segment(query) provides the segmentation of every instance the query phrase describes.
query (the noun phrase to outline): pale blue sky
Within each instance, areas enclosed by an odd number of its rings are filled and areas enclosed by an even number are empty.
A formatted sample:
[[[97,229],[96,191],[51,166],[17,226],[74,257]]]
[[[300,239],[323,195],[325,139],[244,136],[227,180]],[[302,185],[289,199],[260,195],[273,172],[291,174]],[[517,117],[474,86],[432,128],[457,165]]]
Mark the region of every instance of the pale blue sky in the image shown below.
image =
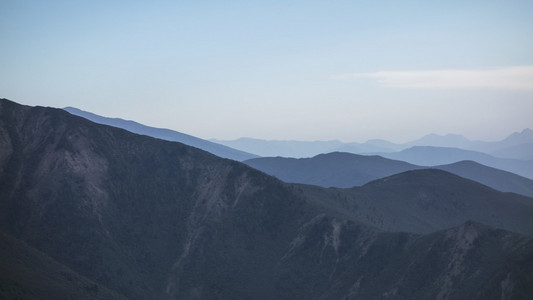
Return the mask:
[[[533,128],[533,1],[198,1],[2,1],[0,8],[0,96],[25,104],[59,107],[73,106],[102,115],[135,120],[153,126],[169,128],[204,138],[232,139],[244,136],[271,139],[364,141],[371,138],[382,138],[402,142],[430,133],[458,133],[473,139],[496,140],[527,127]]]

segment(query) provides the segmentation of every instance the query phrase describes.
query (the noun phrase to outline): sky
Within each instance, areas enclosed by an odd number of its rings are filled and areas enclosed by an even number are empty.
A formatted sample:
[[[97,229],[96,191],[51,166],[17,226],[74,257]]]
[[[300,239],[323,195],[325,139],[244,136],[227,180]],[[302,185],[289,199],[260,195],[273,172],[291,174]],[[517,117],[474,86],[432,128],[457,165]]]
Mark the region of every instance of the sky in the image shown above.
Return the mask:
[[[533,1],[467,1],[340,1],[276,1],[58,1],[0,0],[0,98],[7,98],[22,104],[58,107],[72,106],[104,116],[134,120],[150,126],[168,128],[203,138],[234,139],[241,137],[284,140],[340,140],[346,142],[361,142],[375,138],[399,142],[413,140],[427,134],[461,134],[472,140],[499,140],[514,132],[533,127]]]

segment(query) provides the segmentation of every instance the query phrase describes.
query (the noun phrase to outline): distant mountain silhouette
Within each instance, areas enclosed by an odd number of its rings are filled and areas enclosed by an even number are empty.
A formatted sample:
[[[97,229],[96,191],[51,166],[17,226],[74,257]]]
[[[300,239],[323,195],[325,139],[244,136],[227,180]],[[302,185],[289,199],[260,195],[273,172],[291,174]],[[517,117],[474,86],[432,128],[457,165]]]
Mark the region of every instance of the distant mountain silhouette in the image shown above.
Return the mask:
[[[422,146],[445,147],[450,147],[466,149],[470,146],[471,141],[465,138],[464,136],[456,134],[439,135],[435,134],[428,134],[419,139],[409,142],[401,144],[402,148],[409,148],[415,146]]]
[[[348,153],[337,153],[322,154],[311,158],[296,159],[292,158],[270,157],[259,158],[243,161],[248,165],[286,182],[307,184],[325,187],[332,187],[345,188],[363,185],[374,180],[406,171],[427,168],[422,166],[411,164],[401,161],[389,159],[378,156],[366,156]],[[503,192],[510,192],[533,197],[533,180],[505,171],[493,168],[471,161],[461,161],[451,164],[435,166],[431,168],[441,169],[468,179],[476,181]]]
[[[490,154],[496,157],[507,158],[511,158],[525,160],[533,160],[533,143],[527,143],[525,144],[521,144],[500,149]]]
[[[397,144],[385,140],[377,139],[373,139],[363,143],[352,142],[348,143],[337,141],[302,141],[264,140],[248,138],[242,138],[235,140],[219,140],[213,139],[212,141],[237,149],[258,155],[264,157],[278,157],[307,158],[322,154],[334,152],[349,152],[349,153],[370,155],[372,154],[396,152],[417,146],[423,146],[457,148],[492,154],[499,157],[526,160],[533,159],[533,155],[531,149],[533,142],[533,131],[529,129],[525,129],[519,133],[515,132],[508,137],[500,141],[493,142],[477,141],[471,141],[460,135],[450,134],[444,136],[435,134],[430,134],[416,140],[407,143]]]
[[[425,166],[434,166],[454,163],[465,160],[471,160],[487,166],[511,172],[533,180],[533,160],[524,161],[523,160],[499,158],[483,153],[455,148],[436,147],[424,146],[416,146],[399,152],[389,153],[380,153],[381,156],[392,159],[401,160],[413,164]]]
[[[265,140],[249,138],[240,138],[240,139],[228,141],[213,139],[211,141],[230,147],[258,155],[267,157],[271,156],[294,157],[310,157],[322,153],[332,152],[332,149],[335,149],[344,145],[342,142],[334,140],[330,141],[291,141]]]
[[[188,145],[134,134],[125,130],[95,123],[58,109],[22,106],[0,98],[0,230],[10,237],[0,236],[0,298],[43,299],[113,298],[142,299],[350,299],[492,299],[505,295],[512,299],[526,299],[533,294],[533,239],[531,233],[532,198],[501,192],[440,170],[415,170],[385,178],[354,189],[325,189],[319,187],[287,184],[236,161],[224,159]],[[39,293],[41,287],[58,294]],[[397,232],[407,228],[411,232]]]
[[[401,161],[388,159],[378,156],[366,156],[349,153],[337,152],[326,154],[321,154],[311,158],[303,158],[297,159],[293,158],[271,157],[259,158],[243,161],[248,165],[280,179],[286,182],[309,184],[324,187],[338,187],[345,188],[363,185],[373,180],[410,170],[424,168]]]
[[[522,131],[513,133],[504,139],[499,141],[493,141],[489,142],[485,141],[473,141],[468,139],[461,135],[453,134],[444,135],[430,134],[423,137],[417,140],[401,144],[402,148],[407,149],[416,146],[427,146],[438,147],[457,148],[492,154],[496,153],[504,149],[533,143],[533,131],[530,129],[525,129]],[[505,156],[509,158],[523,159],[521,155],[517,156]]]
[[[156,128],[147,126],[133,121],[125,120],[118,118],[110,118],[101,116],[71,107],[67,107],[63,109],[74,115],[80,116],[97,123],[124,129],[134,133],[145,135],[170,141],[174,141],[198,148],[221,157],[241,161],[257,157],[259,156],[205,140],[189,135],[168,129]]]

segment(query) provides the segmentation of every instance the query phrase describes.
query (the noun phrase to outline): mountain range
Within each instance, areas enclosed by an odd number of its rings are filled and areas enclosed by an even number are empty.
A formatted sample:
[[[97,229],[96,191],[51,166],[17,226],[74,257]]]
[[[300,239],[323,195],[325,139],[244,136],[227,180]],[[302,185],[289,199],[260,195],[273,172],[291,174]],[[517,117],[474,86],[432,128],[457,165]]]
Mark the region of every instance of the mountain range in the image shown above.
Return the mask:
[[[427,167],[412,164],[402,161],[389,159],[379,156],[368,156],[349,153],[336,152],[318,155],[312,158],[303,158],[297,159],[293,158],[273,157],[256,158],[243,162],[248,165],[286,182],[313,185],[324,187],[333,187],[346,188],[363,185],[374,180],[410,170],[423,169]],[[505,171],[485,166],[473,161],[460,161],[452,164],[434,166],[431,168],[444,170],[462,177],[479,182],[500,191],[515,193],[533,197],[533,180]]]
[[[23,106],[0,98],[0,199],[1,263],[10,267],[0,269],[0,295],[5,298],[53,299],[62,298],[151,299],[530,299],[533,292],[532,198],[501,192],[441,170],[414,170],[387,177],[353,189],[326,189],[314,186],[287,184],[237,161],[224,159],[181,143],[162,140],[95,123],[59,109]]]
[[[325,189],[309,185],[299,185],[299,188],[319,205],[325,205],[330,209],[347,218],[388,231],[393,231],[423,233],[429,233],[461,224],[465,220],[470,220],[524,234],[533,235],[533,203],[532,198],[510,193],[498,192],[486,186],[442,170],[432,169],[423,169],[404,172],[373,181],[362,186],[348,189],[341,189],[335,188]]]
[[[124,129],[137,134],[145,135],[170,141],[174,141],[198,148],[216,155],[225,158],[241,161],[257,157],[257,155],[251,154],[222,145],[179,132],[168,129],[150,127],[133,121],[116,118],[110,118],[101,116],[72,107],[65,107],[63,109],[74,115],[82,117],[97,123]]]
[[[214,142],[264,157],[278,157],[276,156],[299,158],[304,158],[332,152],[347,152],[357,154],[391,153],[400,151],[417,146],[422,146],[456,148],[473,151],[480,152],[501,158],[506,158],[524,160],[533,160],[533,130],[529,129],[524,129],[521,133],[516,132],[501,141],[490,142],[482,141],[471,141],[460,135],[450,134],[442,136],[443,135],[430,134],[414,141],[398,144],[393,143],[385,140],[375,139],[362,143],[352,142],[347,143],[334,140],[332,141],[294,141],[272,140],[264,140],[248,138],[242,138],[235,140],[219,140],[213,139]]]
[[[246,138],[231,141],[205,140],[172,130],[151,127],[132,121],[115,118],[104,117],[71,107],[66,107],[65,110],[72,114],[83,117],[94,122],[124,129],[131,132],[171,141],[175,141],[207,151],[218,156],[239,161],[243,161],[263,156],[311,157],[321,153],[339,152],[360,153],[367,155],[376,155],[424,166],[434,166],[453,163],[465,160],[471,160],[492,167],[511,172],[528,178],[533,179],[533,159],[522,160],[531,156],[533,148],[533,131],[527,129],[519,133],[515,133],[500,142],[492,142],[470,141],[459,135],[450,135],[442,136],[431,134],[412,142],[401,144],[396,144],[383,140],[370,140],[365,143],[343,143],[339,141],[317,141],[313,142],[301,141],[269,141]],[[495,153],[505,157],[517,157],[522,159],[512,158],[498,158],[484,153],[456,148],[444,147],[444,145],[461,146],[473,148],[498,149]],[[417,145],[439,145],[437,146],[415,146]]]
[[[453,163],[466,160],[474,161],[487,166],[511,172],[533,180],[533,160],[525,160],[502,158],[498,158],[484,153],[456,148],[424,146],[416,146],[398,152],[390,153],[379,153],[378,155],[391,159],[400,160],[414,164],[425,166],[434,166]]]

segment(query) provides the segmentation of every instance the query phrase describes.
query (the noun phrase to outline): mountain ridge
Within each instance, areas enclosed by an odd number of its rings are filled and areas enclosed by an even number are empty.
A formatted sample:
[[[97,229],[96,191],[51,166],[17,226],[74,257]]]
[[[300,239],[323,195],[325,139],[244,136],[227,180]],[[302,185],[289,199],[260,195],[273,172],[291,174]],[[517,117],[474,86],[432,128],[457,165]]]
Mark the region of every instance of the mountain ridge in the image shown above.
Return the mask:
[[[258,156],[205,140],[186,134],[169,129],[150,127],[131,120],[126,120],[119,118],[110,118],[101,116],[72,107],[66,107],[62,109],[74,115],[83,117],[97,123],[124,129],[134,133],[145,135],[170,141],[180,142],[209,152],[221,157],[241,161],[253,158]]]
[[[423,169],[428,167],[412,164],[399,160],[395,160],[379,156],[370,156],[347,153],[333,152],[335,153],[321,154],[311,158],[296,158],[266,157],[243,161],[248,165],[286,182],[315,185],[323,187],[349,188],[363,185],[373,180],[410,170]],[[486,166],[473,161],[461,161],[450,164],[433,166],[428,168],[441,169],[468,179],[474,180],[503,192],[512,192],[526,196],[533,197],[533,180],[505,171]]]
[[[277,140],[265,140],[249,138],[242,138],[234,140],[224,140],[210,139],[212,141],[238,149],[259,155],[263,157],[278,157],[276,156],[299,158],[307,158],[322,154],[333,152],[347,152],[367,155],[381,153],[390,153],[400,151],[417,146],[423,146],[457,148],[499,156],[500,154],[502,158],[511,158],[525,160],[532,159],[531,153],[522,151],[518,152],[512,150],[516,147],[524,147],[523,145],[533,143],[533,131],[527,127],[520,132],[512,133],[507,137],[499,141],[488,142],[486,141],[473,141],[468,139],[461,135],[455,134],[442,135],[434,134],[429,134],[415,140],[402,143],[393,143],[389,141],[381,139],[371,139],[363,143],[353,142],[341,142],[336,140],[328,141],[313,141]]]
[[[494,157],[488,154],[475,151],[456,148],[446,147],[420,146],[415,146],[398,152],[390,153],[381,153],[377,154],[387,158],[405,161],[413,164],[432,167],[430,166],[444,165],[466,160],[471,160],[486,166],[510,172],[533,180],[533,160],[524,160],[500,158]]]
[[[0,229],[91,280],[131,299],[191,299],[208,298],[231,299],[295,299],[363,299],[374,298],[461,299],[490,299],[505,292],[511,297],[524,298],[532,294],[533,279],[527,276],[533,269],[533,241],[531,237],[462,220],[454,227],[426,234],[387,232],[358,221],[357,208],[350,218],[342,217],[332,203],[342,205],[343,198],[331,198],[336,190],[314,188],[328,196],[312,198],[302,187],[285,183],[236,161],[223,159],[201,150],[178,143],[137,135],[124,130],[94,123],[58,109],[22,106],[0,99]],[[487,195],[513,197],[487,189]],[[445,193],[454,193],[454,188],[442,183]],[[470,183],[461,178],[452,177],[468,187]],[[441,170],[439,179],[452,175]],[[465,193],[476,192],[467,188]]]

